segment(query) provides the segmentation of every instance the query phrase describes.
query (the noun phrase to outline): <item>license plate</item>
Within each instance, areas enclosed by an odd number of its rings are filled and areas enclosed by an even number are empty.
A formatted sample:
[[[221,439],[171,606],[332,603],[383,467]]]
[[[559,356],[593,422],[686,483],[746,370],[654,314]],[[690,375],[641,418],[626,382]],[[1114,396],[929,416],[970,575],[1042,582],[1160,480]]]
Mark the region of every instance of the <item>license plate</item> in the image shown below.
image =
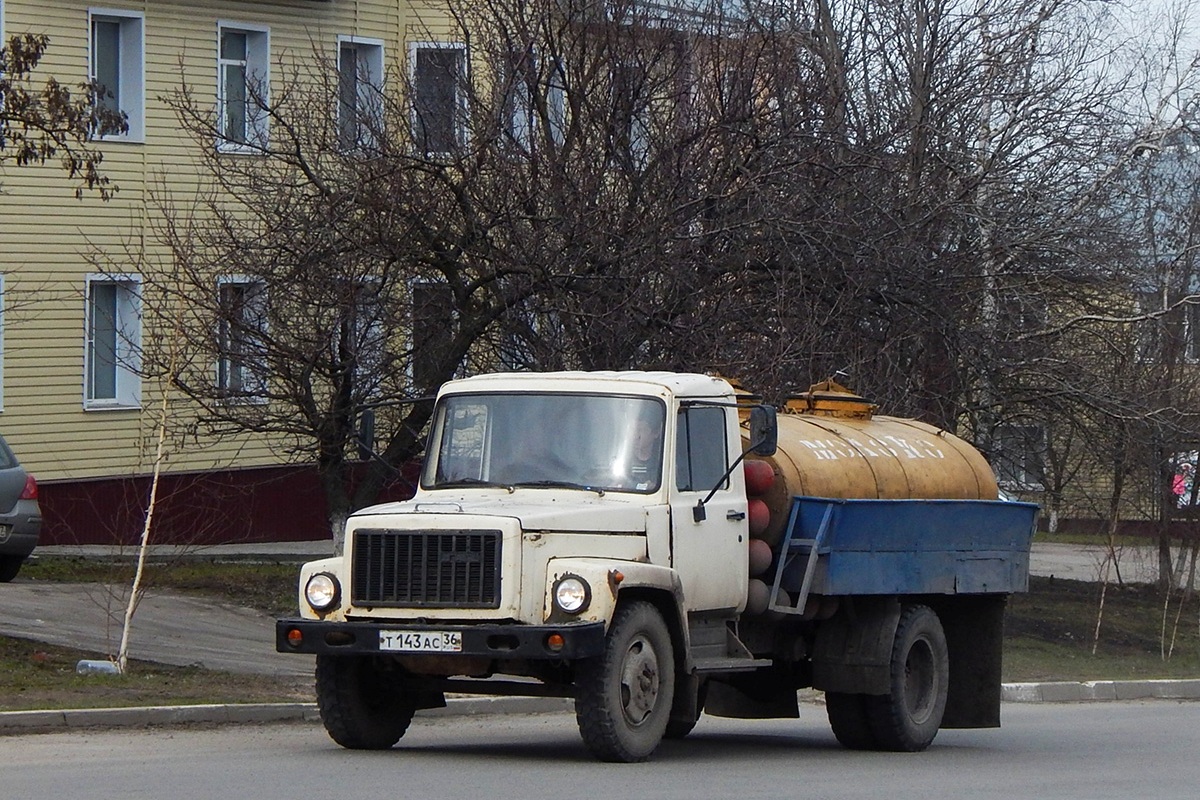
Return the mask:
[[[462,651],[462,632],[452,631],[379,630],[379,647],[381,651],[416,652],[426,652],[441,653]]]

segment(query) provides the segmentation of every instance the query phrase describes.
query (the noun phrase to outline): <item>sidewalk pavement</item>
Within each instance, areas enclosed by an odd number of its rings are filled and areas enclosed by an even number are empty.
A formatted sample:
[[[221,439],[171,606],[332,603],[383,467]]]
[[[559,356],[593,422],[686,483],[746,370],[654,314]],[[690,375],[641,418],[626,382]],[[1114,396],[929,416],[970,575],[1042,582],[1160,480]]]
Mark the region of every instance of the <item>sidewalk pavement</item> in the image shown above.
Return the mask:
[[[0,712],[0,735],[8,735],[85,728],[110,728],[189,724],[224,724],[319,720],[315,703],[283,703],[269,704],[165,706],[129,708],[46,710]],[[1051,703],[1150,700],[1200,701],[1200,679],[1171,680],[1011,683],[1002,685],[1002,701],[1008,703],[1046,702]],[[196,548],[154,547],[152,555],[156,558],[187,557],[286,560],[299,562],[333,555],[332,544],[325,541],[307,542],[224,545]],[[553,713],[569,713],[573,707],[570,698],[504,697],[467,696],[448,699],[447,708],[418,712],[422,716]],[[1035,546],[1031,559],[1031,573],[1095,581],[1096,554],[1087,549],[1061,545]],[[47,546],[35,551],[40,555],[60,555],[133,556],[133,547],[119,551],[107,546]],[[820,703],[820,692],[805,692],[804,700]]]

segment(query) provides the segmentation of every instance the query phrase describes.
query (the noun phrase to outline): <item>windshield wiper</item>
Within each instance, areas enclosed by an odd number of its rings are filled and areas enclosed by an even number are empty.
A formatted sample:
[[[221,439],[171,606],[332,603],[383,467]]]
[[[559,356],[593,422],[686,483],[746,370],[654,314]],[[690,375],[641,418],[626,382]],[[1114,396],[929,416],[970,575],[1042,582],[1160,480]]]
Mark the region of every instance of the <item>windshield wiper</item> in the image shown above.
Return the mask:
[[[600,496],[605,495],[605,489],[575,482],[558,480],[538,480],[536,481],[521,481],[513,483],[512,486],[523,487],[548,488],[565,488],[591,492],[595,492]]]
[[[443,481],[436,483],[434,488],[447,488],[476,487],[494,487],[507,488],[509,484],[490,481],[474,478],[460,478],[458,479]]]

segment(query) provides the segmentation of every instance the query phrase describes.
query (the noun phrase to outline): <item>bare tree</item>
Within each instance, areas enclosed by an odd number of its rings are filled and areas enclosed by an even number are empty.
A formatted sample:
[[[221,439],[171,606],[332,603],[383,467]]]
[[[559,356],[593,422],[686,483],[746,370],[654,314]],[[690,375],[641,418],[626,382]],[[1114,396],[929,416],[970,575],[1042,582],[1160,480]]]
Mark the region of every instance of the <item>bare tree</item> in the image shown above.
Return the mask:
[[[1140,251],[1121,188],[1144,142],[1159,136],[1174,99],[1150,122],[1131,113],[1132,73],[1104,5],[1077,0],[957,3],[950,0],[859,0],[778,6],[445,0],[452,38],[466,47],[417,49],[411,71],[390,75],[365,112],[343,96],[347,73],[324,54],[280,65],[275,92],[251,92],[265,135],[236,142],[245,159],[211,146],[225,137],[215,109],[184,85],[171,102],[201,151],[203,182],[194,195],[161,189],[157,233],[175,266],[145,286],[149,306],[181,295],[194,316],[175,384],[202,409],[200,423],[217,434],[264,433],[321,469],[335,538],[346,513],[368,502],[420,448],[432,389],[463,371],[496,366],[713,369],[738,376],[772,398],[844,370],[855,387],[898,411],[960,429],[996,456],[1013,428],[1056,429],[1043,438],[1044,482],[1059,508],[1089,462],[1126,463],[1114,439],[1107,455],[1080,445],[1113,420],[1132,421],[1120,441],[1151,437],[1170,402],[1121,387],[1142,368],[1114,333],[1134,326],[1127,265]]]

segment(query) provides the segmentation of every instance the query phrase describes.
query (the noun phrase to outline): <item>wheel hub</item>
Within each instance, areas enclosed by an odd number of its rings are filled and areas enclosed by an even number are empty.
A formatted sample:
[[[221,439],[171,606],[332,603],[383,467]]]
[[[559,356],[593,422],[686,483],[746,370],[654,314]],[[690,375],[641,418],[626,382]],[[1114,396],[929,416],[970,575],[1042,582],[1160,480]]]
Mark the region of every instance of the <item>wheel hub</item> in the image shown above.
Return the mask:
[[[918,639],[909,651],[905,663],[904,699],[906,708],[911,719],[918,723],[924,722],[932,712],[936,690],[937,677],[934,665],[934,657],[930,643],[923,639]]]
[[[621,692],[623,713],[631,725],[640,725],[649,717],[656,705],[660,682],[658,662],[656,654],[649,641],[644,638],[638,638],[632,642],[626,654],[621,673]]]

